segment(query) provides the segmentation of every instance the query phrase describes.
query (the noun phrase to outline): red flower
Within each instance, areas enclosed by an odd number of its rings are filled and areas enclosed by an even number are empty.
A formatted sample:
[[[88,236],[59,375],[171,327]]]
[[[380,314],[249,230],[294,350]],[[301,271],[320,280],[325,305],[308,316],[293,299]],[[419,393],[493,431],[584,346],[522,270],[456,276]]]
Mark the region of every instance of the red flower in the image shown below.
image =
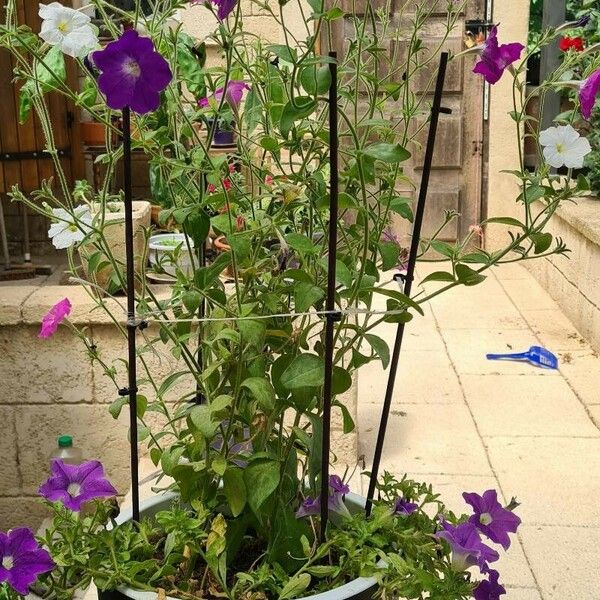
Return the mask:
[[[230,190],[232,186],[231,181],[227,178],[222,181],[222,184],[225,190],[228,191]]]
[[[228,167],[229,173],[233,174],[234,173],[236,172],[236,166],[233,164],[229,164]]]
[[[245,220],[244,216],[240,215],[239,214],[236,218],[236,227],[237,231],[241,231],[244,229],[245,225]]]
[[[216,186],[213,184],[209,183],[207,187],[208,194],[209,193],[214,193],[216,190]]]
[[[578,52],[584,51],[584,40],[580,37],[576,37],[572,38],[565,36],[560,40],[559,45],[560,51],[567,52],[572,49]]]

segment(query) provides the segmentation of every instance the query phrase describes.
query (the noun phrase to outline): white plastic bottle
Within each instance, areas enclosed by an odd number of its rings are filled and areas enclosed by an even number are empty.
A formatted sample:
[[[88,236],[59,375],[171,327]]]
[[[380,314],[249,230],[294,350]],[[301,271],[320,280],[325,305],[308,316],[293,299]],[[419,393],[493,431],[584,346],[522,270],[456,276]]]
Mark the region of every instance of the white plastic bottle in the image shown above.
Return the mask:
[[[78,448],[73,446],[73,440],[72,436],[67,435],[58,436],[57,444],[58,446],[51,456],[51,459],[59,459],[68,464],[79,464],[83,462],[82,452]]]

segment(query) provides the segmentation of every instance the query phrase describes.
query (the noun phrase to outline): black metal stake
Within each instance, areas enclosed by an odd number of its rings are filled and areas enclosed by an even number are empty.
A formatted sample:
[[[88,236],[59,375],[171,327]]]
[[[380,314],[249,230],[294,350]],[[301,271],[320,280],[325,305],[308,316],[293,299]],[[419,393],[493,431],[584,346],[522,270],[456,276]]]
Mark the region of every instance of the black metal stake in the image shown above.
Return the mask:
[[[404,286],[403,293],[410,297],[420,240],[421,231],[434,152],[438,121],[440,112],[448,113],[450,111],[441,108],[441,103],[446,70],[448,61],[448,53],[443,52],[441,55],[432,108],[430,125],[418,200],[415,215],[410,249],[406,274],[404,278]],[[378,476],[394,389],[405,324],[399,323],[397,329],[391,360],[385,396],[376,443],[369,483],[366,506],[366,515],[370,515]]]
[[[335,322],[340,320],[340,315],[334,313],[335,307],[337,243],[338,199],[339,186],[338,165],[338,109],[337,98],[338,94],[337,77],[337,52],[330,52],[329,57],[334,60],[329,64],[331,77],[331,82],[329,92],[329,133],[330,155],[330,197],[329,220],[328,260],[325,336],[325,351],[323,397],[323,409],[320,508],[321,521],[320,526],[320,538],[324,541],[329,513],[328,507],[329,487],[329,466],[331,415],[334,339],[334,332]]]
[[[123,132],[124,190],[125,210],[126,271],[127,295],[128,372],[128,388],[130,415],[130,447],[131,469],[132,503],[133,520],[139,523],[139,488],[138,455],[137,402],[136,334],[137,326],[135,315],[135,288],[134,243],[131,168],[131,137],[130,108],[126,107],[122,109]]]

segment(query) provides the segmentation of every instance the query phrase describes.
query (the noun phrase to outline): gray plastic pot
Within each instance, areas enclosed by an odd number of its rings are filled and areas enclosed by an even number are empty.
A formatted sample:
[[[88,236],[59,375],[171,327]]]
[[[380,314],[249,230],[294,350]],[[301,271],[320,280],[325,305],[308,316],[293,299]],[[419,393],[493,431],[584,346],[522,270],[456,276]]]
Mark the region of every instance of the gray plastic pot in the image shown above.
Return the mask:
[[[360,577],[344,585],[328,591],[298,599],[299,600],[371,600],[377,588],[375,577]],[[157,600],[157,593],[137,590],[122,586],[116,591],[103,592],[98,590],[98,600]],[[172,493],[165,493],[153,497],[141,503],[140,508],[141,517],[152,518],[156,513],[166,509],[177,496]],[[366,500],[359,495],[350,493],[345,498],[346,504],[351,512],[363,511]],[[117,523],[123,523],[129,521],[132,517],[132,509],[124,509],[117,519]],[[165,600],[179,600],[169,596]]]

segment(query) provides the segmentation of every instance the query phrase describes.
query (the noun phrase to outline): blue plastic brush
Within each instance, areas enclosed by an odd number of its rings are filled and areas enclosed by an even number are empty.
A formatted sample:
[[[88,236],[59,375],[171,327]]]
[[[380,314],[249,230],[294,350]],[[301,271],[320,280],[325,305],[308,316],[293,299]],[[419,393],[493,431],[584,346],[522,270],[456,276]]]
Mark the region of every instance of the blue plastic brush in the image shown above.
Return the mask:
[[[558,359],[551,351],[539,346],[531,346],[528,351],[519,353],[493,354],[487,354],[486,358],[490,360],[525,360],[537,366],[550,369],[558,369]]]

